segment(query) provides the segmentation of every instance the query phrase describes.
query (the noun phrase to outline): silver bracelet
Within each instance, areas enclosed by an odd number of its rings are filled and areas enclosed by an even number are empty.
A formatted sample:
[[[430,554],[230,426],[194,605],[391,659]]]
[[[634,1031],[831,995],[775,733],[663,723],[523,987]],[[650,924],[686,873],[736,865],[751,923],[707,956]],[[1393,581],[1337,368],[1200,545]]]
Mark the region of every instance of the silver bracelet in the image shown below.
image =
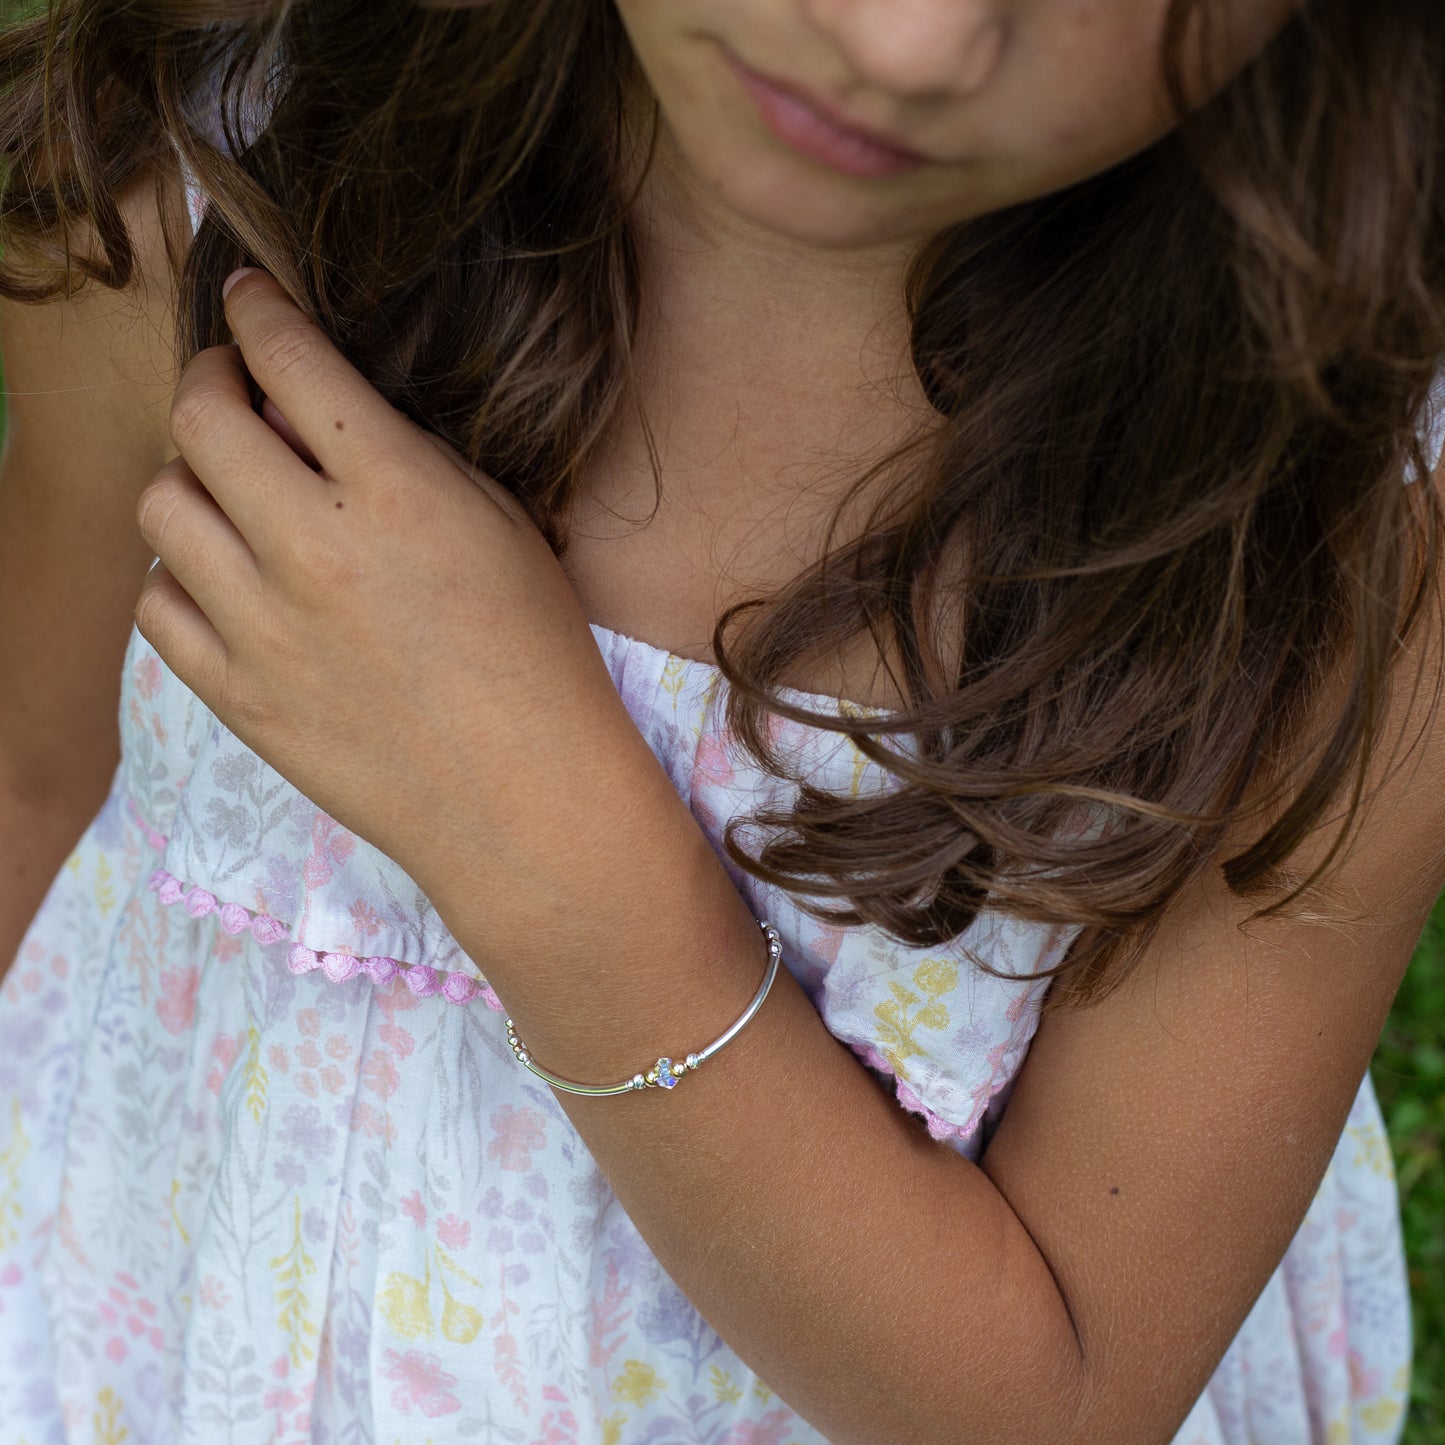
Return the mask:
[[[645,1073],[638,1073],[622,1083],[608,1086],[589,1086],[562,1079],[533,1063],[525,1045],[517,1035],[511,1017],[506,1020],[507,1039],[519,1063],[554,1087],[572,1093],[591,1096],[610,1096],[650,1087],[674,1088],[685,1074],[694,1071],[732,1039],[757,1012],[768,993],[776,975],[781,951],[780,936],[768,921],[761,921],[760,926],[768,940],[768,961],[765,975],[755,995],[743,1013],[718,1039],[701,1051],[687,1054],[685,1061],[676,1062],[663,1056]]]

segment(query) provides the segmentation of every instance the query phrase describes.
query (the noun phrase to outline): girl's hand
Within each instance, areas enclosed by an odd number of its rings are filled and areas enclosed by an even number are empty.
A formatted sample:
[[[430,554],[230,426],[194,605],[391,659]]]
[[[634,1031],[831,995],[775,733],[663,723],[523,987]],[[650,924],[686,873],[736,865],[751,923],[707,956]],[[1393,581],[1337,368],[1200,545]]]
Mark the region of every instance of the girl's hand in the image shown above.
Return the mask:
[[[242,275],[225,299],[236,346],[209,347],[186,366],[174,395],[169,427],[180,452],[142,492],[137,511],[141,532],[159,557],[136,603],[136,625],[169,666],[236,735],[331,816],[399,862],[429,894],[464,877],[505,890],[524,916],[564,884],[572,895],[612,873],[619,797],[634,808],[656,798],[658,827],[677,826],[676,797],[622,706],[575,593],[550,547],[514,498],[385,401],[263,271]],[[275,427],[252,409],[246,370],[286,421]]]

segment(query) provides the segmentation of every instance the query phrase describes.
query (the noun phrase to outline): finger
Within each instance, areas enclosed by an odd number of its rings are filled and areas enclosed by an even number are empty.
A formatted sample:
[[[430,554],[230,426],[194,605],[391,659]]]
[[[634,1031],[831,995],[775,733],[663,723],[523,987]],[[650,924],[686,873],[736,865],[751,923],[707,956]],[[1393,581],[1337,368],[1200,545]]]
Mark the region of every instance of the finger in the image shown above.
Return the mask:
[[[134,612],[135,626],[174,674],[212,710],[219,714],[226,689],[229,660],[225,645],[209,620],[161,560],[156,561],[142,586]]]
[[[314,470],[319,470],[320,464],[274,403],[269,397],[263,397],[260,413],[262,417],[306,464]]]
[[[266,559],[275,557],[280,542],[294,536],[324,498],[330,483],[317,475],[268,421],[254,411],[244,361],[238,346],[211,347],[195,355],[184,369],[173,394],[169,419],[171,436],[186,463],[264,567]]]
[[[414,450],[415,428],[411,421],[387,402],[267,272],[250,269],[230,286],[224,300],[226,315],[250,373],[330,477],[351,484],[363,484],[369,475],[386,475],[391,464],[401,462]]]
[[[253,552],[182,457],[167,462],[140,494],[135,515],[142,536],[165,566],[221,634],[234,636],[251,607],[259,577]]]

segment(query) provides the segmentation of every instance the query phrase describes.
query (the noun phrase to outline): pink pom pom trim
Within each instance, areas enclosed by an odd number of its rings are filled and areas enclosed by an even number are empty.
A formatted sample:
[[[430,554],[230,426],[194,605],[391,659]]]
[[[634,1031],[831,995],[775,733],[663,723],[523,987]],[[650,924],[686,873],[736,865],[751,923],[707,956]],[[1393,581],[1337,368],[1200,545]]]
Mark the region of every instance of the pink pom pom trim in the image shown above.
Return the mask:
[[[185,894],[186,909],[192,917],[201,918],[218,911],[217,901],[214,895],[196,885]]]
[[[250,915],[242,905],[228,902],[219,909],[219,916],[222,928],[229,934],[236,935],[248,930],[251,925]]]
[[[298,943],[292,946],[288,953],[288,966],[293,973],[299,975],[315,969],[319,966],[320,961],[317,953]]]
[[[486,981],[464,972],[444,972],[423,964],[408,964],[385,956],[357,956],[342,952],[319,953],[296,941],[287,952],[288,968],[297,975],[320,970],[329,981],[339,983],[363,973],[376,985],[386,986],[401,973],[410,991],[418,997],[440,996],[450,1003],[465,1004],[478,997],[491,1011],[504,1012],[504,1006]],[[147,885],[165,905],[183,904],[192,917],[201,918],[216,914],[223,930],[233,936],[249,931],[258,943],[265,945],[283,942],[290,935],[285,925],[269,915],[254,912],[237,903],[219,903],[214,894],[196,884],[189,887],[163,868],[155,869]],[[156,835],[149,840],[164,848],[166,840]]]
[[[391,982],[399,970],[399,966],[395,960],[381,955],[364,958],[362,966],[374,983],[385,985]]]

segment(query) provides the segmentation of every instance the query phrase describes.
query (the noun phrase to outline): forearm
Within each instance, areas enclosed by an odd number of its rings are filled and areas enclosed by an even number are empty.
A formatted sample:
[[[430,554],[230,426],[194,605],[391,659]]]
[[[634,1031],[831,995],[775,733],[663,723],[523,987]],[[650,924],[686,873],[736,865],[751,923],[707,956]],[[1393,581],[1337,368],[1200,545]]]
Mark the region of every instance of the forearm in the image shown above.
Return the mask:
[[[719,1333],[785,1400],[839,1445],[879,1445],[884,1442],[1076,1440],[1086,1379],[1068,1313],[1044,1261],[1006,1202],[979,1168],[925,1133],[828,1031],[794,979],[782,968],[765,1004],[737,1037],[678,1087],[594,1100],[560,1092],[557,1096],[659,1261]],[[687,876],[677,850],[629,859],[627,872],[666,881],[670,890],[586,949],[513,968],[489,951],[487,929],[457,909],[448,920],[468,954],[480,960],[536,1060],[561,1076],[598,1084],[626,1078],[663,1053],[683,1054],[714,1039],[741,1013],[761,978],[766,946],[745,905],[699,841],[698,866]]]

